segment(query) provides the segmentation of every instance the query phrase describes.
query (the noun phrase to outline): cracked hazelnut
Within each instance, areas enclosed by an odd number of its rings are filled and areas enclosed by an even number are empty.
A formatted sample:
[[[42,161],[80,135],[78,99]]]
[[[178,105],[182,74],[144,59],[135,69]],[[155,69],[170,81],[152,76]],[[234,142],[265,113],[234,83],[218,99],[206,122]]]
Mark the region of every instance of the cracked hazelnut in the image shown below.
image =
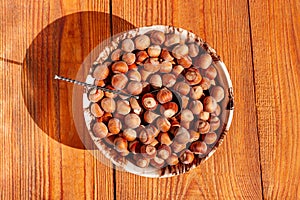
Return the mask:
[[[202,79],[202,77],[199,72],[196,68],[189,68],[185,74],[185,77],[187,81],[188,81],[190,85],[195,85],[200,83]]]
[[[153,31],[150,36],[150,39],[152,43],[158,45],[162,45],[164,43],[165,39],[165,34],[163,32],[159,31]]]
[[[129,38],[124,40],[123,41],[121,47],[122,50],[126,52],[131,52],[135,49],[134,42],[130,39]]]
[[[127,65],[131,65],[134,64],[134,63],[136,59],[136,55],[133,53],[125,53],[124,55],[123,53],[122,59]]]
[[[142,104],[145,109],[150,110],[155,110],[157,108],[158,104],[153,94],[149,93],[146,93],[142,98]]]
[[[205,154],[207,151],[207,146],[204,142],[198,141],[194,142],[190,145],[190,148],[191,152],[195,153],[196,154]]]
[[[166,132],[162,132],[160,133],[159,134],[157,138],[158,140],[161,144],[169,145],[172,144],[172,140],[170,138],[169,134]]]
[[[138,95],[142,93],[143,87],[142,83],[138,81],[130,81],[127,86],[127,90],[129,94],[136,95]]]
[[[159,56],[161,52],[161,47],[158,45],[154,45],[150,46],[147,50],[148,55],[151,57],[155,57],[155,58],[159,57]]]
[[[111,118],[108,123],[108,129],[110,133],[114,134],[118,134],[122,128],[122,124],[120,120],[116,118]]]
[[[204,142],[209,145],[215,143],[217,140],[217,134],[213,132],[212,132],[205,134],[204,141]]]
[[[115,110],[116,108],[116,104],[114,100],[115,99],[109,98],[105,97],[107,98],[102,99],[101,102],[101,106],[104,111],[109,113],[113,113]]]
[[[161,88],[162,86],[162,80],[160,75],[159,74],[155,74],[151,76],[149,80],[150,85],[155,89]]]
[[[171,125],[171,124],[166,118],[162,117],[158,117],[156,121],[156,126],[160,131],[165,132],[166,132],[170,129]]]
[[[176,44],[180,43],[180,36],[176,34],[169,34],[165,36],[165,40],[164,45],[168,47],[173,45]]]
[[[184,150],[184,151],[180,153],[179,160],[180,158],[181,163],[185,164],[189,164],[193,162],[194,158],[194,154],[189,150]]]
[[[172,166],[173,165],[177,165],[179,162],[178,156],[174,153],[172,154],[171,154],[167,160],[166,159],[167,164]]]
[[[212,58],[209,54],[205,53],[205,54],[200,55],[195,58],[194,66],[197,67],[201,68],[202,69],[206,69],[210,66],[212,62]]]
[[[93,77],[98,80],[103,80],[107,78],[110,72],[109,73],[109,69],[107,65],[108,64],[100,64],[102,65],[98,65],[93,72]]]
[[[106,137],[108,133],[108,130],[106,125],[102,122],[95,122],[92,128],[93,132],[95,136],[95,137],[102,138]]]
[[[224,99],[225,94],[224,93],[224,89],[220,86],[215,86],[211,88],[210,93],[211,96],[215,98],[214,99],[218,102],[219,102]]]
[[[217,102],[212,96],[209,96],[205,97],[205,98],[203,102],[204,111],[206,111],[210,113],[214,112],[216,110],[217,106]]]
[[[160,107],[160,111],[163,116],[167,118],[170,118],[174,116],[178,111],[178,105],[176,103],[172,102],[169,102],[164,104]]]
[[[91,113],[96,117],[102,117],[104,113],[104,112],[97,103],[92,103],[90,109]]]
[[[119,90],[123,90],[121,89],[125,88],[126,85],[128,81],[128,78],[123,74],[120,73],[118,74],[113,75],[112,79],[111,80],[112,85],[115,89]]]
[[[161,89],[159,92],[158,92],[156,97],[159,103],[163,104],[171,101],[173,97],[173,95],[171,91],[166,88]]]
[[[141,35],[137,37],[136,37],[134,41],[136,49],[140,50],[144,50],[150,46],[150,38],[146,35]]]
[[[138,127],[140,125],[141,121],[139,116],[135,114],[131,113],[127,115],[126,115],[124,119],[124,122],[127,127],[127,128],[131,128],[134,129]]]
[[[122,61],[118,61],[114,63],[113,63],[111,68],[114,74],[115,73],[126,73],[128,70],[128,64],[127,66],[126,62]]]
[[[190,109],[192,113],[196,115],[199,115],[201,111],[202,113],[203,109],[203,103],[202,105],[201,101],[197,100],[190,102],[189,107],[189,111]]]
[[[136,139],[137,135],[136,131],[130,128],[126,129],[125,129],[122,134],[122,137],[126,139],[128,141],[134,141]]]
[[[170,88],[171,87],[176,83],[176,78],[174,74],[164,74],[162,77],[163,86]]]

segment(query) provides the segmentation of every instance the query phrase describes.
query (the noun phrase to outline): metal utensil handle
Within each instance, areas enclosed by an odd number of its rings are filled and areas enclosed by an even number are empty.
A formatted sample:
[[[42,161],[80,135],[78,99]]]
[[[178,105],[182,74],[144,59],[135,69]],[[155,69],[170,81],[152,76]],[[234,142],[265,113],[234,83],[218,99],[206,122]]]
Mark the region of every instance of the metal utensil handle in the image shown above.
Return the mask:
[[[60,76],[56,75],[55,74],[54,79],[61,80],[72,83],[79,85],[88,87],[92,88],[96,88],[102,90],[106,92],[110,92],[112,93],[119,94],[127,96],[136,98],[137,99],[140,97],[133,95],[121,92],[122,91],[116,90],[112,90],[98,86],[83,82],[75,80]]]

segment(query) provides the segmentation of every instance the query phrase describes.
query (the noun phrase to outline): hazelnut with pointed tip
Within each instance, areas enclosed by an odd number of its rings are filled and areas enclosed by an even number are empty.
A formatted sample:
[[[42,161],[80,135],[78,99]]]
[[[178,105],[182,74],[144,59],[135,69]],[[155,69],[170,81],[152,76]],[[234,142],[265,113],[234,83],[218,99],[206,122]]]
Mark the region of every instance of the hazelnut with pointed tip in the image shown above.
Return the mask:
[[[173,95],[171,91],[166,88],[161,89],[159,92],[158,92],[156,97],[158,101],[160,104],[164,104],[171,101],[173,97]]]

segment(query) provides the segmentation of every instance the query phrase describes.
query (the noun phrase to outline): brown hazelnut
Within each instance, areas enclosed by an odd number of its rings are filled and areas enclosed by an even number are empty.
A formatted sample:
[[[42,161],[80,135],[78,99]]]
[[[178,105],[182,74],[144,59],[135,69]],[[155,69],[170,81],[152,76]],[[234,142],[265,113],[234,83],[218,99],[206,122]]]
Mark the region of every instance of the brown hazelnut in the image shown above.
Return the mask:
[[[130,141],[128,147],[131,153],[132,152],[134,154],[140,153],[140,151],[141,143],[139,141],[135,140],[131,142]]]
[[[104,112],[97,103],[92,103],[90,109],[91,113],[96,117],[102,117],[104,113]]]
[[[139,71],[135,70],[131,70],[127,72],[127,76],[129,80],[135,81],[139,81],[140,83],[141,79],[141,73],[140,75]]]
[[[178,105],[176,103],[172,102],[169,102],[164,104],[160,107],[160,111],[163,116],[167,118],[170,118],[174,116],[178,111]]]
[[[157,138],[158,140],[161,144],[169,145],[172,144],[172,140],[170,138],[169,134],[166,132],[162,132],[160,133],[159,134]]]
[[[118,74],[113,75],[111,82],[113,87],[117,90],[123,90],[121,89],[125,88],[126,85],[128,81],[128,78],[123,74],[120,73]]]
[[[112,68],[113,73],[126,73],[128,70],[128,64],[127,66],[126,62],[122,61],[118,61],[114,63],[113,63],[111,68]]]
[[[135,49],[134,42],[130,39],[129,38],[122,41],[121,49],[126,52],[131,52]]]
[[[188,68],[191,67],[192,63],[192,59],[187,55],[185,56],[184,56],[177,60],[178,64],[184,67],[184,68]]]
[[[195,85],[200,83],[202,79],[202,77],[199,72],[196,68],[189,68],[185,74],[185,77],[187,81],[188,81],[190,85]]]
[[[117,97],[117,94],[112,92],[105,91],[104,93],[105,97],[109,98],[113,98]],[[113,86],[109,85],[105,87],[107,88],[106,89],[112,90],[116,90]]]
[[[217,75],[217,71],[215,67],[213,65],[209,66],[206,70],[203,70],[203,76],[204,76],[211,80],[215,79]]]
[[[195,101],[190,102],[189,107],[189,111],[190,109],[192,113],[196,115],[199,115],[201,111],[202,113],[203,109],[203,103],[202,105],[201,101],[197,100],[193,100]]]
[[[211,116],[210,123],[210,127],[211,131],[213,131],[217,130],[220,126],[220,119],[216,116]]]
[[[163,104],[171,101],[173,97],[173,95],[171,91],[166,88],[161,89],[159,92],[158,92],[156,97],[159,103]]]
[[[194,116],[191,110],[187,109],[183,109],[185,110],[182,110],[181,115],[181,119],[180,117],[181,121],[187,122],[190,122],[194,120]]]
[[[186,129],[190,129],[191,123],[192,122],[186,121],[181,121],[180,124],[180,126],[184,127]]]
[[[160,75],[159,74],[155,74],[151,76],[149,80],[150,85],[155,89],[161,88],[162,86],[162,80]]]
[[[112,114],[107,112],[105,112],[101,118],[98,118],[98,121],[101,122],[106,123],[112,118]]]
[[[203,89],[204,90],[208,90],[211,86],[211,82],[208,78],[204,77],[203,77],[200,83],[200,85]]]
[[[161,47],[158,45],[153,45],[149,47],[147,51],[148,55],[151,57],[155,57],[155,58],[159,57],[159,56],[161,52]]]
[[[181,163],[185,164],[189,164],[193,162],[194,158],[194,154],[189,150],[184,150],[184,151],[180,153],[179,159]]]
[[[199,133],[202,134],[208,133],[210,129],[210,125],[207,121],[203,121],[199,120],[196,124],[196,128],[197,128]]]
[[[107,78],[110,72],[109,73],[109,69],[107,65],[108,64],[100,64],[102,65],[98,65],[93,72],[93,76],[94,78],[99,80],[103,80]]]
[[[190,96],[191,98],[196,100],[201,98],[203,94],[203,88],[200,86],[194,86],[190,91]]]
[[[146,93],[142,98],[142,103],[143,107],[147,110],[155,110],[157,108],[158,104],[153,94],[151,93]]]
[[[176,76],[178,76],[183,72],[184,68],[182,65],[177,65],[173,67],[172,73]]]
[[[189,56],[193,58],[194,57],[196,57],[199,53],[199,49],[198,45],[197,45],[193,43],[188,45],[189,51]]]
[[[171,87],[176,83],[176,78],[174,74],[165,74],[162,76],[162,80],[163,86],[170,88]]]
[[[134,129],[138,127],[140,125],[141,121],[140,117],[136,114],[130,113],[131,114],[126,115],[124,119],[124,122],[127,127],[127,128],[131,128]]]
[[[141,76],[141,80],[144,81],[146,81],[148,78],[153,72],[148,71],[141,69],[140,72]]]
[[[189,97],[185,96],[180,97],[182,98],[182,109],[186,109],[188,105],[189,101]]]
[[[121,137],[117,137],[117,139],[116,137],[114,141],[115,149],[119,152],[123,152],[128,151],[128,145],[127,140]]]
[[[100,87],[104,87],[106,85],[104,81],[105,80],[99,80],[95,79],[94,84],[95,85]],[[102,91],[101,89],[100,91]]]
[[[171,123],[164,117],[158,117],[156,121],[156,125],[159,130],[163,132],[167,132],[170,128],[171,127]]]
[[[112,61],[116,61],[120,60],[120,59],[122,55],[122,50],[121,49],[118,49],[114,50],[111,54],[111,59]]]
[[[177,82],[174,86],[174,90],[178,92],[182,95],[186,95],[190,92],[190,88],[189,84],[188,84],[184,82]]]
[[[219,116],[220,115],[222,110],[221,109],[220,105],[218,105],[216,109],[212,114],[216,116]]]
[[[155,139],[154,138],[150,144],[152,146],[157,147],[158,144],[159,146],[159,141]]]
[[[138,99],[133,98],[129,98],[131,99],[128,101],[130,101],[130,105],[134,113],[138,115],[141,113],[142,109],[137,100]]]
[[[170,146],[172,150],[174,153],[178,153],[185,149],[186,149],[186,144],[183,144],[177,143],[175,140]]]
[[[165,39],[165,34],[163,32],[159,31],[153,31],[150,36],[150,39],[153,44],[160,45],[164,43]]]
[[[180,43],[180,36],[175,34],[169,34],[165,36],[165,41],[164,45],[168,47],[173,45],[176,44]]]
[[[183,127],[179,127],[175,132],[175,138],[174,138],[177,143],[182,144],[187,144],[190,140],[190,135],[186,128]]]
[[[110,133],[114,134],[118,134],[122,128],[122,124],[120,120],[116,118],[111,118],[108,123],[108,129]]]
[[[100,101],[103,97],[104,96],[104,92],[101,90],[95,89],[91,89],[88,94],[88,97],[91,102],[96,102]]]
[[[136,139],[137,135],[136,131],[130,128],[126,129],[125,129],[122,134],[122,137],[126,139],[128,141],[134,141]]]
[[[200,141],[197,141],[193,142],[190,146],[190,148],[191,152],[192,152],[196,154],[205,154],[207,151],[207,145],[203,142]]]
[[[157,157],[158,157],[165,160],[171,155],[171,148],[167,145],[163,144],[159,146],[157,152]]]
[[[196,131],[192,130],[190,130],[190,142],[192,142],[197,141],[200,137],[200,133]]]
[[[136,55],[133,53],[125,53],[124,55],[123,53],[122,59],[127,65],[131,65],[135,62],[136,58]]]
[[[155,157],[157,152],[155,147],[149,144],[144,144],[146,145],[142,145],[140,149],[141,154],[145,157],[148,158],[153,158]]]
[[[160,73],[170,73],[172,70],[173,65],[172,64],[170,61],[163,61],[160,65]]]
[[[139,35],[141,36],[137,36],[134,41],[136,49],[140,50],[144,50],[149,47],[150,43],[150,38],[146,35]]]
[[[150,144],[154,141],[155,137],[154,134],[155,136],[155,134],[151,128],[147,127],[143,129],[142,129],[139,134],[139,140],[144,144]]]
[[[144,66],[144,70],[154,73],[159,71],[160,69],[160,65],[159,61],[155,58],[149,58],[145,61]]]
[[[207,121],[209,119],[210,115],[210,113],[208,112],[204,112],[206,111],[202,112],[199,114],[199,119],[203,121]]]
[[[215,143],[217,140],[217,134],[213,132],[212,132],[205,134],[204,141],[204,142],[209,145]]]
[[[146,51],[139,51],[136,55],[136,62],[141,63],[145,61],[149,56]]]
[[[159,115],[149,110],[147,110],[144,114],[144,119],[147,123],[152,124],[150,123],[154,122],[155,119],[159,117]]]
[[[211,96],[215,98],[214,99],[218,102],[219,102],[224,99],[225,94],[224,93],[224,89],[220,86],[215,86],[211,88],[210,93]]]
[[[95,137],[102,138],[106,137],[108,133],[108,130],[106,125],[102,122],[95,122],[93,125],[92,129],[95,136]]]
[[[142,83],[138,81],[130,81],[127,86],[127,90],[129,94],[136,95],[140,95],[138,94],[142,93],[143,87]]]
[[[206,111],[210,113],[214,112],[216,110],[217,106],[217,101],[211,96],[207,96],[206,98],[205,96],[203,103],[204,111]]]
[[[170,117],[170,122],[172,127],[170,128],[174,127],[172,128],[176,127],[179,127],[180,125],[180,124],[176,117],[172,117],[171,119]]]
[[[178,156],[174,153],[172,154],[171,154],[167,160],[166,159],[167,164],[172,166],[173,165],[177,165],[179,162]]]
[[[110,147],[114,147],[114,139],[118,136],[116,135],[109,135],[108,137],[108,135],[104,138],[101,139]]]
[[[141,168],[147,168],[149,166],[150,160],[149,158],[146,158],[142,156],[141,155],[137,157],[137,155],[135,155],[135,157],[136,165]]]
[[[189,50],[187,45],[183,44],[178,44],[180,45],[175,46],[172,51],[172,55],[177,59],[181,59],[184,56],[188,55]]]
[[[195,58],[194,66],[197,67],[201,68],[202,69],[206,69],[210,66],[212,62],[212,58],[209,54],[205,53],[205,54],[200,55]]]
[[[174,59],[174,58],[167,49],[162,49],[160,57],[165,61],[173,61]]]
[[[116,104],[114,100],[115,99],[109,98],[105,98],[101,100],[101,106],[104,111],[109,113],[113,113],[114,112],[116,108]]]
[[[150,160],[150,164],[154,167],[158,169],[160,169],[165,165],[165,161],[162,159],[158,157],[155,157]]]

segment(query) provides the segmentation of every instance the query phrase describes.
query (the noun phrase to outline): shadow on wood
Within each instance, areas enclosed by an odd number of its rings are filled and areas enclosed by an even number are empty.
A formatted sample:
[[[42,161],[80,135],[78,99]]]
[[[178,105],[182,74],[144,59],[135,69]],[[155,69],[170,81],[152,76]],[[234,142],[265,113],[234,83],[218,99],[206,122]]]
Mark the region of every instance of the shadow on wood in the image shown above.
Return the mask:
[[[133,25],[118,17],[107,14],[100,12],[81,12],[65,16],[53,22],[40,32],[27,50],[22,71],[22,94],[29,113],[37,125],[48,135],[52,138],[61,143],[75,148],[86,149],[94,149],[93,143],[88,135],[83,118],[83,110],[79,100],[74,110],[74,102],[72,107],[72,102],[74,87],[72,84],[54,80],[54,75],[56,74],[74,79],[78,76],[78,72],[84,60],[95,47],[100,43],[111,36],[111,31],[110,22],[113,21],[123,25],[112,28],[114,33],[122,32],[129,29],[134,28]],[[89,70],[83,70],[81,76],[85,77]],[[79,129],[75,127],[75,122],[81,124]],[[73,116],[78,116],[78,120],[74,120]],[[82,94],[75,95],[81,99]],[[82,90],[77,91],[82,92]]]

